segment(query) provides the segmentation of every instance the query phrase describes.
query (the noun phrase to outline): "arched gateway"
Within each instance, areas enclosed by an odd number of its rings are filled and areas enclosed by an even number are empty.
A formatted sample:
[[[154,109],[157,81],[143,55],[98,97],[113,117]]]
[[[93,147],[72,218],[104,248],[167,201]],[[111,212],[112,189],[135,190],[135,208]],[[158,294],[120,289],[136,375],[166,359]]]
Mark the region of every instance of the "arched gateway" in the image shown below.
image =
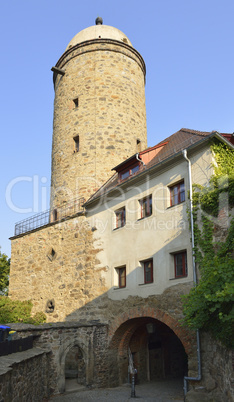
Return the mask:
[[[188,367],[190,363],[196,356],[195,344],[194,339],[194,334],[182,327],[177,320],[164,311],[152,308],[137,307],[132,309],[127,313],[123,313],[116,318],[109,329],[109,365],[110,369],[109,386],[116,386],[130,380],[129,369],[129,352],[132,355],[134,366],[137,370],[137,380],[142,382],[168,378],[178,378],[188,374]]]
[[[59,354],[59,365],[58,363],[59,371],[58,388],[60,393],[66,392],[68,381],[73,379],[77,385],[85,385],[89,375],[87,372],[88,368],[87,359],[87,348],[80,338],[77,340],[75,335],[74,339],[66,342],[60,347]]]

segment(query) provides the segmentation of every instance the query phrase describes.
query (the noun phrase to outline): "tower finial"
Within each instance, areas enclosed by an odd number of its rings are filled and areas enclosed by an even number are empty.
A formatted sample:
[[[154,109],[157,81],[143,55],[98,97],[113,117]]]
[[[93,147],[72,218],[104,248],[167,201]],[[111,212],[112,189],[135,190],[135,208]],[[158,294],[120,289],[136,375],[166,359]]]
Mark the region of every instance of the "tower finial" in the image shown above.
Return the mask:
[[[103,23],[103,19],[101,17],[97,17],[95,21],[96,25],[102,25]]]

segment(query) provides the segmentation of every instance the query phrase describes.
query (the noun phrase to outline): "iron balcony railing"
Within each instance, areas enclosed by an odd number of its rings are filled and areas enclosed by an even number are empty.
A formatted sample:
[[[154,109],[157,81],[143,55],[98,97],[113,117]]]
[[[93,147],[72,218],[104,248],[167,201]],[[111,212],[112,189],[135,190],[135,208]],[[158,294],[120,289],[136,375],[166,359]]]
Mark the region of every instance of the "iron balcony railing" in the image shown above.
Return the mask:
[[[15,226],[15,236],[31,231],[44,226],[51,223],[61,221],[67,218],[75,215],[83,211],[84,209],[83,205],[85,201],[83,197],[68,202],[62,206],[52,209],[47,210],[41,213],[35,215],[30,218],[25,219],[16,223]]]

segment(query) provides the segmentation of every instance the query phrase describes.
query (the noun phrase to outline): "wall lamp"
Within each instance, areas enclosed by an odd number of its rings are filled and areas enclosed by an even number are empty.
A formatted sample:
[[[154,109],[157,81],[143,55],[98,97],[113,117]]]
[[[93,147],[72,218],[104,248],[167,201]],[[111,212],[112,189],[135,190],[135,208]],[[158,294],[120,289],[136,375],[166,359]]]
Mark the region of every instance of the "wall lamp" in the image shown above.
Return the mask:
[[[146,327],[148,334],[153,334],[156,330],[156,324],[151,322],[149,323],[148,324],[147,322]]]

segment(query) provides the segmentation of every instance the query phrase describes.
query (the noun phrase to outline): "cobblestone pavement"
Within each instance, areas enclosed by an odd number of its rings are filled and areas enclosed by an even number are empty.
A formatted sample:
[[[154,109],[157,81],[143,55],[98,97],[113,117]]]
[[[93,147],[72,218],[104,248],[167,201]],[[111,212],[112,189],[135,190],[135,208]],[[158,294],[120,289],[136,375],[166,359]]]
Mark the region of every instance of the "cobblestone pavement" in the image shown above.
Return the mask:
[[[51,402],[73,402],[77,401],[84,402],[111,402],[116,401],[123,402],[132,401],[141,402],[145,401],[150,402],[169,402],[173,401],[176,402],[183,401],[183,380],[161,380],[159,381],[136,385],[135,390],[135,398],[131,397],[131,384],[126,384],[116,388],[94,389],[89,389],[82,387],[78,390],[72,390],[72,386],[68,386],[71,390],[70,392],[59,396],[56,396],[50,399]]]

